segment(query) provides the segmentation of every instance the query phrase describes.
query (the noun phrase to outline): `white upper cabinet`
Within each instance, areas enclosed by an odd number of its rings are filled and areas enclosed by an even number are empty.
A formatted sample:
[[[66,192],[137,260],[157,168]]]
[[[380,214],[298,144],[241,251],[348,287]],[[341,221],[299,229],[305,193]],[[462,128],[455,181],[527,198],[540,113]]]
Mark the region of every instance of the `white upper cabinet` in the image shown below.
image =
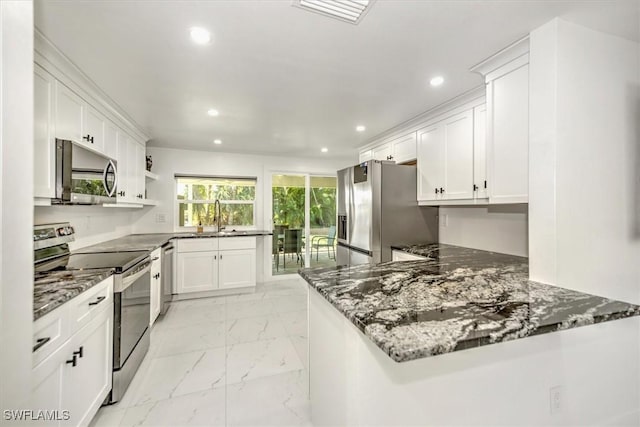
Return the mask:
[[[372,158],[375,160],[381,160],[379,161],[388,160],[392,160],[392,147],[390,143],[386,143],[376,147],[372,148]]]
[[[110,121],[106,119],[105,123],[104,142],[104,154],[113,159],[117,159],[118,146],[117,148],[119,131],[118,127]]]
[[[373,159],[383,161],[394,161],[397,163],[404,163],[416,160],[417,142],[417,132],[412,132],[382,144],[376,146],[372,148],[360,151],[359,156],[359,163]]]
[[[440,123],[422,130],[418,131],[417,156],[417,197],[418,201],[435,201],[440,200],[442,196],[441,189],[444,185],[445,168],[444,163],[445,155],[444,151],[445,129]]]
[[[449,200],[472,199],[474,191],[473,184],[473,112],[470,110],[452,117],[444,121],[443,125],[444,129],[444,151],[445,155],[444,164],[444,180],[441,190],[441,195],[443,199]]]
[[[475,197],[480,199],[484,199],[488,197],[487,167],[486,164],[487,160],[486,145],[486,105],[476,107],[473,111],[474,128],[473,167],[473,177]]]
[[[106,120],[102,114],[89,105],[86,105],[85,110],[85,122],[83,140],[89,144],[94,149],[104,153],[105,149],[105,122]]]
[[[416,160],[417,148],[417,132],[413,132],[411,133],[391,141],[392,153],[392,159],[397,163],[403,163],[411,161]]]
[[[85,109],[85,103],[80,96],[76,94],[59,81],[55,81],[55,134],[56,138],[70,140],[89,146],[91,143],[82,138],[84,133],[83,124]]]
[[[485,77],[487,102],[486,117],[487,170],[488,194],[490,203],[528,203],[528,197],[529,92],[529,48],[528,37],[515,43],[472,69]]]
[[[473,181],[473,110],[468,110],[441,121],[418,132],[418,157],[417,161],[418,177],[417,189],[418,193],[418,201],[426,202],[473,199],[474,192]]]
[[[55,78],[36,64],[34,70],[34,197],[49,199],[55,197],[55,151],[54,106]]]

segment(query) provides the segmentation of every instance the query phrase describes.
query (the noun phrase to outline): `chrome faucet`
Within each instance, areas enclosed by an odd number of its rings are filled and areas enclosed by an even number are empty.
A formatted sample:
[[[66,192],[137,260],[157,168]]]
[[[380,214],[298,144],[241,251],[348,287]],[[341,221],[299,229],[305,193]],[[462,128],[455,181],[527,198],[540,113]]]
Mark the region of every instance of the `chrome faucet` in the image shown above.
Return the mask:
[[[214,205],[214,221],[216,222],[217,228],[217,232],[219,233],[220,231],[225,229],[227,227],[222,227],[220,223],[221,221],[221,208],[219,199],[216,199]]]

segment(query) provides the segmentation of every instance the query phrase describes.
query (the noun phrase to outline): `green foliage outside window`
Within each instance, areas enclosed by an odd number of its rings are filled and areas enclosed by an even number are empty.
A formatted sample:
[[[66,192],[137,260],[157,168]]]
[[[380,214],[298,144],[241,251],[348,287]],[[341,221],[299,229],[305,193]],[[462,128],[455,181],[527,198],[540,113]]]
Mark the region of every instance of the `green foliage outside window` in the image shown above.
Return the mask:
[[[292,228],[300,228],[304,227],[305,217],[305,188],[301,187],[272,187],[273,209],[273,219],[276,224],[285,224]],[[318,187],[316,188],[311,188],[310,199],[310,228],[327,228],[332,225],[335,225],[336,217],[336,188],[329,188]]]
[[[215,199],[220,200],[221,216],[221,226],[254,226],[254,213],[256,180],[238,179],[192,178],[177,178],[177,193],[179,216],[179,227],[191,227],[199,225],[208,226],[217,225],[214,221],[215,215]]]

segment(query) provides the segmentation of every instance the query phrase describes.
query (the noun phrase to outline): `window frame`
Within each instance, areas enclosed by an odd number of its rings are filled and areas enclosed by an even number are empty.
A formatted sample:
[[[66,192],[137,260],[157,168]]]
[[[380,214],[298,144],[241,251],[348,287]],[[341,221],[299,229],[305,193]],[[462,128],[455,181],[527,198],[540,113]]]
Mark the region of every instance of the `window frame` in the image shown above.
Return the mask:
[[[242,205],[251,205],[253,208],[252,225],[223,225],[226,230],[238,230],[240,231],[257,229],[257,215],[258,181],[258,177],[232,176],[216,176],[202,175],[180,174],[174,174],[174,231],[180,232],[191,231],[195,232],[197,229],[197,225],[189,226],[181,226],[179,217],[180,213],[180,204],[214,204],[216,200],[206,200],[178,199],[178,190],[179,180],[182,179],[223,180],[248,181],[252,182],[255,189],[253,200],[219,200],[222,205],[231,205],[235,204]],[[203,230],[208,232],[217,231],[217,225],[204,225]]]

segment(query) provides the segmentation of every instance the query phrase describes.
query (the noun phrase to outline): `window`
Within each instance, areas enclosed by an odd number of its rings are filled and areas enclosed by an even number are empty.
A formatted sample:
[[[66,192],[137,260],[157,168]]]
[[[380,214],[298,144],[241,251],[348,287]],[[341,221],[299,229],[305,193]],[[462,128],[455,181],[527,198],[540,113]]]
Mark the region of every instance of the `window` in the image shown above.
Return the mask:
[[[255,208],[256,178],[210,177],[196,177],[176,176],[178,220],[178,227],[194,227],[200,224],[204,226],[211,226],[216,225],[214,221],[215,215],[215,201],[220,200],[221,220],[221,226],[250,227],[255,226]]]

